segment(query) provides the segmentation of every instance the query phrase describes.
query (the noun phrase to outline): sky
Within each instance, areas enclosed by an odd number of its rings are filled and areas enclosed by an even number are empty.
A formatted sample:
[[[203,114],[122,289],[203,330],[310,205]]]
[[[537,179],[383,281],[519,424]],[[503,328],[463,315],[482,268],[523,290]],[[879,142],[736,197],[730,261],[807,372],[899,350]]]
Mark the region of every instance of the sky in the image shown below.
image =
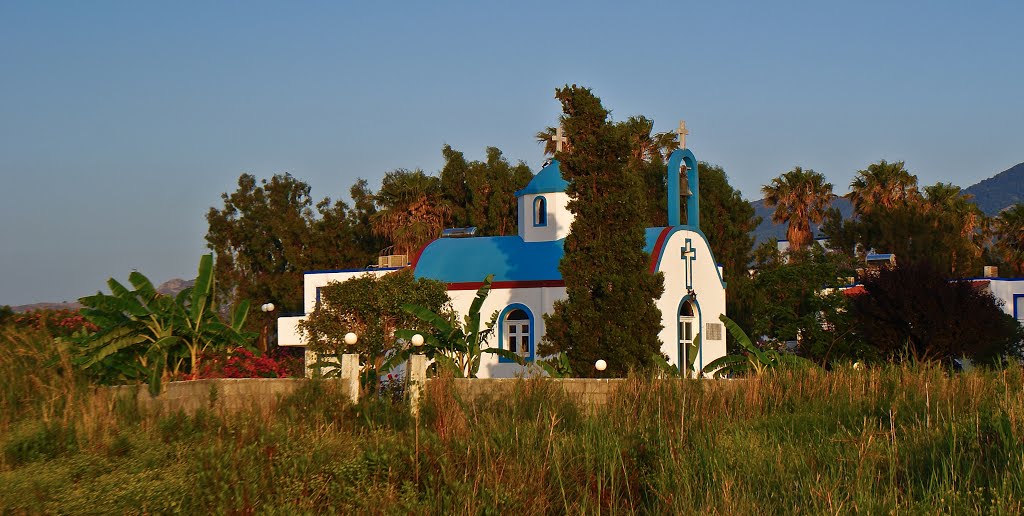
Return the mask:
[[[903,161],[922,183],[949,182],[966,187],[1024,161],[1024,39],[1019,34],[1024,2],[863,1],[859,2],[445,2],[42,2],[0,1],[0,305],[71,301],[105,288],[107,277],[123,280],[136,269],[158,284],[172,278],[191,278],[204,251],[207,210],[223,206],[220,195],[234,190],[242,172],[266,178],[285,171],[310,184],[314,198],[344,199],[357,178],[366,178],[374,189],[388,170],[420,168],[435,175],[442,167],[441,147],[446,144],[482,160],[489,145],[537,170],[545,158],[533,134],[556,123],[561,111],[553,90],[568,83],[592,88],[617,121],[638,114],[655,120],[655,131],[672,131],[683,118],[691,131],[686,142],[698,159],[722,166],[746,199],[760,199],[760,187],[796,165],[820,171],[844,194],[857,170],[881,159]]]

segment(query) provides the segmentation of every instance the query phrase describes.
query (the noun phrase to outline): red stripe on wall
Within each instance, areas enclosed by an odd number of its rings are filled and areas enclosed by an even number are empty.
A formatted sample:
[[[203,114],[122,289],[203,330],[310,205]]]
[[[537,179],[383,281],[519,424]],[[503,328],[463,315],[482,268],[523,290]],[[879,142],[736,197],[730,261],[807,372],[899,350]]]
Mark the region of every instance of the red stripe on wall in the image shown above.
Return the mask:
[[[663,229],[658,238],[651,254],[651,262],[649,268],[649,272],[653,274],[656,270],[658,259],[662,252],[662,250],[668,235],[674,227],[669,226]]]
[[[553,287],[565,287],[564,280],[530,280],[528,281],[497,281],[492,283],[492,289],[532,288]],[[483,282],[461,282],[457,283],[448,283],[448,290],[478,290],[483,284]]]

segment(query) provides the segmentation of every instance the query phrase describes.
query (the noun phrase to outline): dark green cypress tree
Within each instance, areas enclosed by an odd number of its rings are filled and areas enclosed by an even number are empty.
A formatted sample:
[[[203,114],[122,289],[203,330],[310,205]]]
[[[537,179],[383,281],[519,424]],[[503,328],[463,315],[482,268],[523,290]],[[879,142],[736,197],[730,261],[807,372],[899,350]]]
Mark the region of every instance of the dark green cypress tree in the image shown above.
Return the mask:
[[[576,375],[595,375],[594,362],[599,359],[607,360],[608,368],[604,375],[621,376],[632,368],[644,369],[652,366],[652,357],[660,351],[661,315],[654,302],[664,291],[663,274],[649,274],[650,256],[644,252],[646,206],[641,178],[626,171],[631,148],[624,132],[609,120],[609,113],[589,89],[573,85],[556,90],[556,97],[563,105],[562,123],[573,150],[557,154],[563,176],[568,181],[569,209],[575,215],[560,266],[568,297],[555,303],[553,312],[546,317],[545,353],[565,352]]]

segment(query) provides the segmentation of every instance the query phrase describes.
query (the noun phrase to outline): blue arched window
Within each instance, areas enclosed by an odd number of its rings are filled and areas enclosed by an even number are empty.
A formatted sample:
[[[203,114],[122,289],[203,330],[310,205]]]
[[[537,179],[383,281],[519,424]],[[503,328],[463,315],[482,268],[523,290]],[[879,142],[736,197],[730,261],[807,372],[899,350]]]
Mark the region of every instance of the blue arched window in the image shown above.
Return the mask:
[[[546,199],[542,196],[535,197],[533,208],[533,227],[542,227],[547,225],[547,218]]]
[[[522,304],[515,303],[507,306],[499,315],[498,328],[499,348],[507,350],[517,354],[528,361],[533,361],[535,356],[534,323],[534,316],[528,307]],[[499,362],[511,364],[511,360],[499,357]]]

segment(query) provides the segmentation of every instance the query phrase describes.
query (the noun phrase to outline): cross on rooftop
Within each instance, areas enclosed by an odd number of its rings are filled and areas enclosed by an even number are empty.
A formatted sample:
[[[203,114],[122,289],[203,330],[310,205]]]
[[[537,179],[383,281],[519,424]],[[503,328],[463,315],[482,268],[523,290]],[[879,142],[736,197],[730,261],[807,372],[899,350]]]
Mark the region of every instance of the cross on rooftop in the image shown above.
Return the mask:
[[[679,136],[679,149],[686,149],[686,137],[689,133],[685,121],[680,121],[679,128],[678,126],[677,132]]]
[[[561,125],[556,129],[556,133],[550,138],[556,145],[556,152],[562,152],[563,148],[563,144],[567,143],[567,138],[563,135],[563,131]]]

